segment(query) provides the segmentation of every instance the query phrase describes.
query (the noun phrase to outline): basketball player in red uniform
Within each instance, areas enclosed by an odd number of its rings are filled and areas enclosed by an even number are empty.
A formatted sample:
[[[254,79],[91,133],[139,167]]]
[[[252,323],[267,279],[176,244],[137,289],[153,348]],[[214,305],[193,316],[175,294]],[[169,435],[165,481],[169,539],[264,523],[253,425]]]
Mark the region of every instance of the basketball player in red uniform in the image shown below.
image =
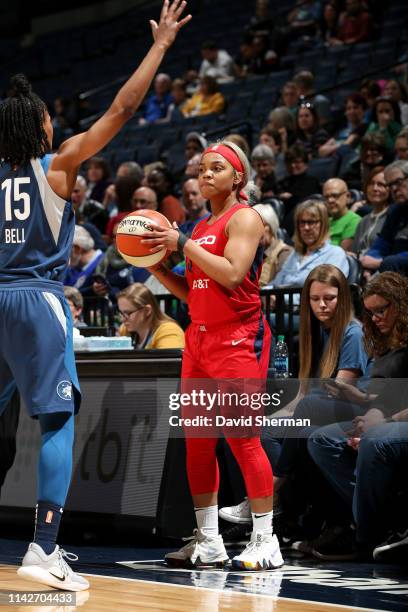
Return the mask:
[[[152,253],[165,247],[170,250],[182,250],[186,258],[186,277],[169,272],[162,264],[150,271],[174,294],[188,303],[192,323],[186,333],[186,347],[183,355],[182,370],[183,387],[191,379],[266,379],[270,347],[271,333],[261,311],[258,280],[261,271],[262,253],[260,242],[264,229],[260,216],[245,203],[240,203],[240,192],[247,183],[250,169],[248,161],[241,149],[232,143],[225,141],[205,149],[202,156],[198,180],[201,193],[211,204],[212,215],[197,224],[190,239],[175,229],[155,228],[144,241],[150,241]],[[187,470],[198,526],[191,541],[179,551],[166,554],[167,565],[203,567],[222,567],[229,561],[218,527],[218,512],[217,499],[219,476],[216,452],[217,437],[190,437],[186,428]],[[243,552],[232,560],[233,568],[253,570],[274,569],[284,565],[276,536],[272,534],[272,506],[273,480],[271,467],[258,437],[229,437],[224,431],[228,443],[242,471],[252,511],[253,531],[250,541]]]

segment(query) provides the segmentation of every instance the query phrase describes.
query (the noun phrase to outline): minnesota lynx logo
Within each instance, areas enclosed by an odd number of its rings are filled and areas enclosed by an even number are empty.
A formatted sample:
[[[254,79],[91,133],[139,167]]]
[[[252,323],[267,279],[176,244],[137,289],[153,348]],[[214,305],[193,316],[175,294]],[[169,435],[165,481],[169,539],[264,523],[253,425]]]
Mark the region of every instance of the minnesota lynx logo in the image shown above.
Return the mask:
[[[71,382],[67,381],[61,381],[57,386],[57,393],[60,398],[64,400],[68,400],[68,401],[72,399],[72,386]]]

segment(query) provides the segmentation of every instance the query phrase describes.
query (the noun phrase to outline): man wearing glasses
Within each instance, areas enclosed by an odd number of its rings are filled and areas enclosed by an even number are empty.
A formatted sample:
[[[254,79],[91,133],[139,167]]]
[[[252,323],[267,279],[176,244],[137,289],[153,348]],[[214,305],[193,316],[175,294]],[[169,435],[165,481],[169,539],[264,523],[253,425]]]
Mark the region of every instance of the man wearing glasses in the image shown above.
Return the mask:
[[[384,171],[386,184],[390,189],[394,204],[390,206],[382,229],[367,254],[359,257],[363,267],[371,273],[389,271],[396,271],[408,277],[408,160],[399,160],[387,166]]]
[[[329,222],[331,244],[342,247],[346,251],[350,251],[357,226],[361,220],[361,217],[349,209],[350,196],[347,184],[341,179],[333,178],[326,181],[323,186],[323,194],[330,219]]]

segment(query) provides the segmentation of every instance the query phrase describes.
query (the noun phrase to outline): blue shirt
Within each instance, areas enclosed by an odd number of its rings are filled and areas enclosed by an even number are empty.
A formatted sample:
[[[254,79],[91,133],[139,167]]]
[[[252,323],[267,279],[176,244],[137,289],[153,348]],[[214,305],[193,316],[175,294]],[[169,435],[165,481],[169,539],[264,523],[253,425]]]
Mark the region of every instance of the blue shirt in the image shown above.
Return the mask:
[[[29,163],[14,170],[7,164],[0,164],[0,282],[39,280],[62,281],[69,259],[75,224],[75,219],[72,205],[56,194],[48,183],[47,176],[51,155],[46,155],[41,159],[32,159]]]
[[[340,370],[353,369],[360,370],[363,377],[367,374],[370,362],[364,347],[363,338],[363,332],[361,324],[356,320],[352,320],[347,326],[345,330],[339,353],[338,361],[334,375]],[[330,330],[323,329],[323,344],[325,349],[330,336]]]
[[[147,99],[144,115],[145,120],[148,122],[153,122],[159,119],[165,118],[167,114],[168,107],[173,101],[172,94],[168,93],[163,96],[163,98],[159,99],[156,94],[153,94]]]
[[[331,245],[328,240],[324,245],[311,254],[306,256],[294,251],[289,256],[280,270],[272,281],[272,284],[264,288],[287,286],[303,286],[308,275],[313,269],[319,265],[329,263],[339,268],[347,278],[349,271],[349,266],[345,252],[341,247]]]

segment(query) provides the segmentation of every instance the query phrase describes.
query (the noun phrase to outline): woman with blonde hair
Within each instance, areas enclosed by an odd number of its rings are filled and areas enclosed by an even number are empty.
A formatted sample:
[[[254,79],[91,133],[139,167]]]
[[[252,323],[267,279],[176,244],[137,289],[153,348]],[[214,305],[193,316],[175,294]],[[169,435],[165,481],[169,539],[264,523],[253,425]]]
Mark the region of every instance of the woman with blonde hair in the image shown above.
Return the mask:
[[[302,291],[300,313],[299,351],[300,361],[299,379],[300,383],[297,395],[284,409],[287,414],[293,414],[295,418],[310,418],[313,426],[329,423],[339,418],[349,418],[361,413],[361,409],[348,402],[332,402],[330,380],[350,381],[366,375],[369,367],[369,360],[364,347],[362,326],[354,317],[350,291],[345,275],[334,265],[324,264],[311,271],[306,280]],[[293,467],[301,440],[293,437],[293,430],[290,438],[285,438],[275,473],[278,486]],[[329,379],[322,386],[320,379]]]
[[[300,314],[300,383],[297,395],[291,402],[274,414],[274,418],[291,417],[298,423],[310,418],[311,427],[292,427],[282,431],[277,428],[264,427],[262,434],[262,444],[273,467],[275,493],[274,506],[276,510],[280,488],[290,475],[297,474],[307,464],[305,460],[307,439],[315,427],[336,421],[352,418],[362,413],[363,408],[348,401],[339,401],[331,397],[331,389],[326,382],[322,384],[320,379],[331,379],[353,381],[367,374],[369,360],[364,348],[362,326],[354,317],[349,286],[343,273],[335,265],[323,264],[311,271],[306,280],[302,292]],[[244,512],[246,501],[228,510],[230,514],[243,516]]]
[[[136,349],[151,349],[184,348],[184,333],[181,327],[172,319],[161,311],[160,307],[153,293],[144,285],[140,283],[134,283],[119,293],[117,297],[120,317],[123,322],[120,332],[124,335],[136,334]]]
[[[329,235],[329,226],[327,208],[323,202],[316,200],[307,200],[296,206],[294,220],[295,225],[294,244],[295,248],[273,280],[274,287],[287,286],[302,286],[309,273],[317,266],[329,262],[339,268],[346,277],[349,271],[349,267],[344,250],[340,247],[330,244]]]

